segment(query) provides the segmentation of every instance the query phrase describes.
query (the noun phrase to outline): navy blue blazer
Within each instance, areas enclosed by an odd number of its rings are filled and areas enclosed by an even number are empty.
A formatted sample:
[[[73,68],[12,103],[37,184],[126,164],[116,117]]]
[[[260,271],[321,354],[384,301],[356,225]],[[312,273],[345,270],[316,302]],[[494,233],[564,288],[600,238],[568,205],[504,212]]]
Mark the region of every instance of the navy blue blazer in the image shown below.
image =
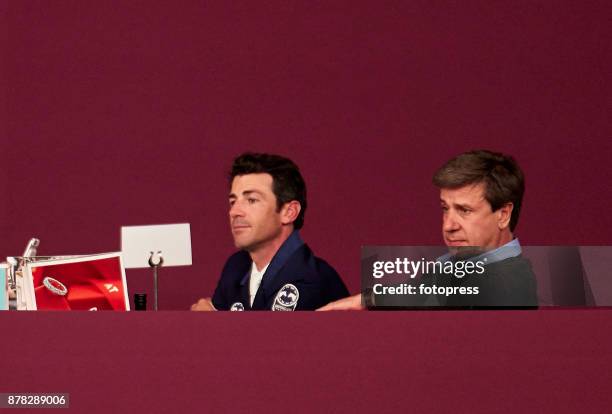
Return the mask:
[[[240,251],[230,256],[224,267],[219,281],[212,299],[214,306],[219,310],[271,310],[274,306],[275,310],[314,310],[332,301],[348,296],[348,290],[336,271],[325,261],[315,256],[311,250],[301,239],[298,231],[294,231],[276,253],[263,276],[261,284],[254,299],[252,307],[250,306],[249,283],[252,261],[247,251]],[[297,298],[297,304],[290,300]]]

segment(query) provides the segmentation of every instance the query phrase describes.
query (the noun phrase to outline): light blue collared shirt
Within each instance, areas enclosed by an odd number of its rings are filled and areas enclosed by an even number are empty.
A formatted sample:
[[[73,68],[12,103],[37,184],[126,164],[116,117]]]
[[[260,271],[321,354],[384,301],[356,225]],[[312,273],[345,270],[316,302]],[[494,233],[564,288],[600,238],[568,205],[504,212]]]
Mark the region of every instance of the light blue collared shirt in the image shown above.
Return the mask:
[[[512,257],[516,257],[522,254],[522,249],[518,239],[518,238],[514,238],[513,240],[495,249],[483,253],[477,256],[471,258],[468,260],[474,262],[483,261],[487,264],[490,264],[502,261]],[[453,256],[449,253],[438,258],[438,261],[446,262]]]
[[[484,261],[488,264],[499,262],[507,259],[521,255],[522,251],[518,238],[514,238],[514,239],[507,243],[493,250],[483,253],[472,259],[474,261]]]

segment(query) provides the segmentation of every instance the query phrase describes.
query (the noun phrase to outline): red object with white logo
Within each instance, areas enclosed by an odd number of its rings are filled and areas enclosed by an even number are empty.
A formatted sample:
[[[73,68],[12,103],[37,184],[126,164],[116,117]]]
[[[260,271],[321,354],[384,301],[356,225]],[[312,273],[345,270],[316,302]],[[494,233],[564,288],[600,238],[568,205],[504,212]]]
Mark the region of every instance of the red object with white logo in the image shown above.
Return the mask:
[[[33,309],[40,310],[129,310],[129,302],[125,274],[120,253],[110,253],[101,255],[81,256],[68,259],[40,261],[28,264],[26,274],[31,277],[30,281],[34,299]]]

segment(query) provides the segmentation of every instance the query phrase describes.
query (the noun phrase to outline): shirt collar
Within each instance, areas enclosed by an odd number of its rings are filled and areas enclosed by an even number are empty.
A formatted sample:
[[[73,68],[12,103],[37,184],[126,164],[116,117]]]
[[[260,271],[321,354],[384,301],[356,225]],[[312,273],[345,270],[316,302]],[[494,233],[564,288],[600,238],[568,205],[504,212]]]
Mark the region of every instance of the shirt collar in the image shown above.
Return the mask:
[[[471,262],[483,261],[487,264],[490,264],[502,261],[512,257],[516,257],[522,254],[522,249],[518,238],[514,238],[513,240],[495,249],[483,253],[469,259]],[[445,262],[452,259],[452,255],[448,253],[438,258],[438,261]]]
[[[304,243],[301,238],[298,230],[294,230],[288,238],[283,243],[270,262],[265,272],[266,276],[262,282],[262,286],[266,280],[270,280],[285,264],[295,251],[299,249]],[[250,270],[243,278],[240,283],[242,285],[246,284],[250,275]]]
[[[495,249],[481,254],[474,258],[473,261],[486,261],[487,264],[490,264],[498,262],[514,257],[518,256],[522,253],[522,249],[519,242],[518,238],[514,238],[514,239],[507,243]]]

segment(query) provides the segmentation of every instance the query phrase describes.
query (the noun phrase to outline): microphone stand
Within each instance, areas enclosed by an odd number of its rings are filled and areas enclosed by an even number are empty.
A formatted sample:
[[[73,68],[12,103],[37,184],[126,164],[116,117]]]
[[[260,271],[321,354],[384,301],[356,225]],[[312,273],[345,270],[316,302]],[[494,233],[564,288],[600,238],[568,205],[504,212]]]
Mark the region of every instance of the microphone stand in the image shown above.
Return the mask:
[[[155,253],[150,251],[150,256],[148,262],[149,266],[153,268],[154,293],[154,310],[157,311],[158,309],[158,269],[162,266],[164,261],[160,250]]]

